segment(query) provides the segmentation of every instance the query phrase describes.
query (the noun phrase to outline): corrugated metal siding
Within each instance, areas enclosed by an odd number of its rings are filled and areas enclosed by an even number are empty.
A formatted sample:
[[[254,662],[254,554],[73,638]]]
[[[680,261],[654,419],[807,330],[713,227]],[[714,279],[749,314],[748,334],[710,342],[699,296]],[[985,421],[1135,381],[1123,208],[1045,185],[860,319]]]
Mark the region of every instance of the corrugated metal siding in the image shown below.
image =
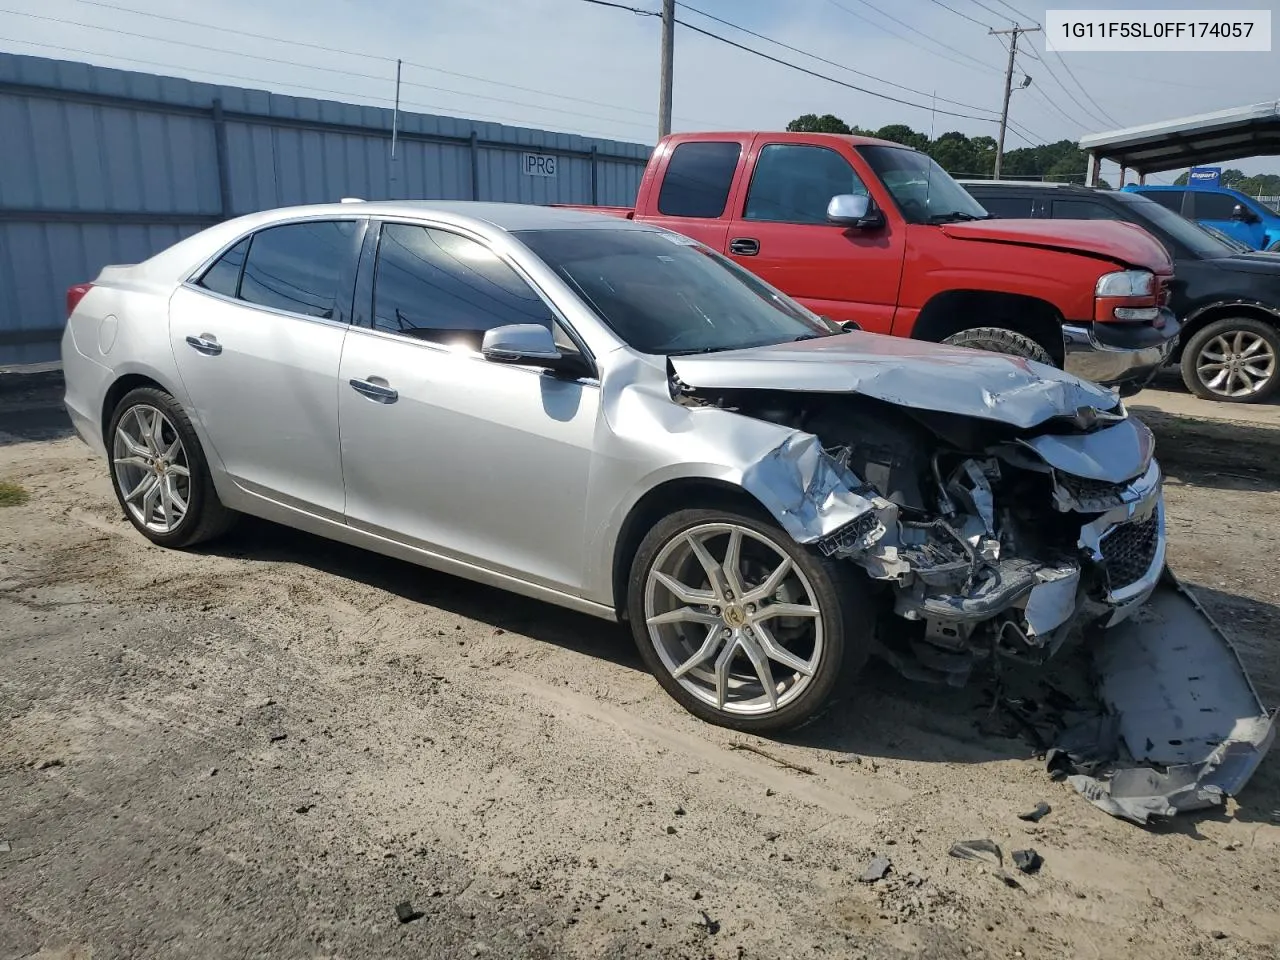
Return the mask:
[[[593,203],[604,204],[632,204],[650,151],[648,146],[452,117],[401,112],[396,161],[389,160],[392,110],[290,96],[0,52],[0,128],[6,142],[0,152],[0,364],[56,360],[66,286],[94,277],[104,264],[138,262],[217,219],[282,205],[332,201],[341,197],[502,200],[535,203]],[[520,172],[524,150],[557,156],[557,176],[541,178]]]

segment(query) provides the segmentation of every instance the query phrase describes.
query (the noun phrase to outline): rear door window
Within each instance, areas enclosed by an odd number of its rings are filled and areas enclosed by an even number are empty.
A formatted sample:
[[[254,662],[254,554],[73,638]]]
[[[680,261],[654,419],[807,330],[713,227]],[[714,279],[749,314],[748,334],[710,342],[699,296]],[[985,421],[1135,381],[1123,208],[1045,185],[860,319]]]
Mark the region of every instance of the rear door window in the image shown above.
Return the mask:
[[[978,193],[974,196],[987,212],[998,218],[1028,219],[1034,217],[1034,205],[1032,197],[1019,197],[1015,196],[995,197]]]
[[[1053,218],[1057,219],[1112,220],[1124,220],[1123,216],[1103,203],[1087,200],[1053,200]]]
[[[350,270],[355,256],[354,241],[357,225],[355,221],[308,221],[263,229],[253,235],[240,284],[239,297],[246,302],[287,312],[325,319],[337,319],[340,315],[338,299],[345,286],[342,278]]]
[[[665,216],[715,219],[723,215],[734,176],[738,167],[742,146],[737,141],[682,142],[674,149],[665,173],[658,200],[658,211]]]

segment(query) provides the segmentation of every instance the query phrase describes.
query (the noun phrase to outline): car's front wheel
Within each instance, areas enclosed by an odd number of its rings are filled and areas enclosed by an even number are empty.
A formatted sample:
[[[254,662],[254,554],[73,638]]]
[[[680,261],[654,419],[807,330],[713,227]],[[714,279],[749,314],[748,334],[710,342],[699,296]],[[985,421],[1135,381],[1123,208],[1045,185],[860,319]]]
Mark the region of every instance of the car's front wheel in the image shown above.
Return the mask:
[[[1260,402],[1273,394],[1280,386],[1280,333],[1275,326],[1254,317],[1237,317],[1218,320],[1206,325],[1190,338],[1182,352],[1181,369],[1184,382],[1189,390],[1201,398],[1220,401],[1242,403]]]
[[[627,609],[640,654],[665,690],[690,711],[704,720],[739,729],[770,733],[800,725],[818,713],[839,683],[847,683],[865,662],[871,643],[874,618],[866,584],[854,566],[823,558],[766,520],[727,510],[690,509],[674,513],[655,525],[642,543],[632,564]]]
[[[149,540],[166,547],[187,547],[222,534],[236,518],[218,499],[199,440],[184,410],[170,395],[154,387],[142,387],[125,394],[113,413],[107,433],[113,488],[128,520]]]

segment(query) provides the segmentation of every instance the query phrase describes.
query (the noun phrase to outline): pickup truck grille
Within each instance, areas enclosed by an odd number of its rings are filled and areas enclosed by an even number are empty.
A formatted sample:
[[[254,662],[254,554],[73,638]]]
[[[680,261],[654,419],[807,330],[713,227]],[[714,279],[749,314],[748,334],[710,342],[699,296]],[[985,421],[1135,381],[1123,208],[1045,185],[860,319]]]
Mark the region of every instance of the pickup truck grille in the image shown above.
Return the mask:
[[[1159,512],[1154,510],[1148,519],[1117,526],[1101,541],[1100,546],[1110,587],[1114,591],[1130,585],[1145,576],[1150,568],[1158,547],[1160,534]]]

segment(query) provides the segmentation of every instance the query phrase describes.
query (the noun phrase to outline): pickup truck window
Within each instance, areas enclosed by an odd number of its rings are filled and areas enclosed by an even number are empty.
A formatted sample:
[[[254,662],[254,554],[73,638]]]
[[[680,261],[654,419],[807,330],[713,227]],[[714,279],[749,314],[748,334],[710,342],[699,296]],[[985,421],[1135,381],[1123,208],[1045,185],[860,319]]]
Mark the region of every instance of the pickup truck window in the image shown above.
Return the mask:
[[[1206,191],[1196,191],[1192,193],[1194,208],[1191,216],[1197,219],[1220,220],[1230,220],[1235,207],[1241,202],[1229,194]]]
[[[731,185],[741,155],[741,145],[737,142],[710,141],[681,143],[675,148],[665,173],[658,200],[658,211],[665,216],[717,219],[723,215]]]
[[[782,343],[837,333],[836,328],[707,247],[672,233],[648,230],[558,229],[514,232],[514,236],[560,276],[618,337],[640,352],[657,355],[710,352]]]
[[[907,148],[880,146],[865,146],[858,149],[888,189],[905,219],[912,224],[943,223],[989,218],[987,211],[929,156]]]
[[[825,147],[794,144],[769,144],[762,149],[757,159],[745,206],[744,219],[749,220],[809,224],[827,224],[827,208],[832,197],[842,194],[866,195],[867,190],[847,160],[835,151]]]

